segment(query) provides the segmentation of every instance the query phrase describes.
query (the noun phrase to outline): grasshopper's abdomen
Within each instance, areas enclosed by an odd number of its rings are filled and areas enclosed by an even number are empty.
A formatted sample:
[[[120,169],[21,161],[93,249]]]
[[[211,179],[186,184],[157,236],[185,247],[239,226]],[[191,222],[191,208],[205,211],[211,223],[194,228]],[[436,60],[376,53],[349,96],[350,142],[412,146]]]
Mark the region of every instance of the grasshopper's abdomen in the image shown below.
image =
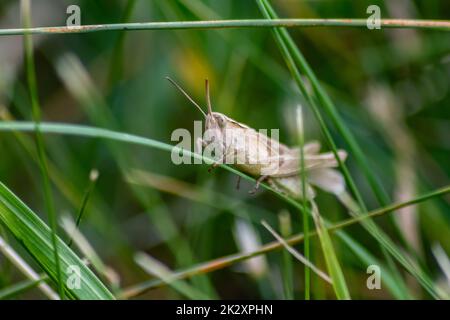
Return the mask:
[[[247,130],[233,128],[233,130],[227,131],[227,135],[231,133],[232,137],[227,136],[228,143],[227,146],[227,154],[231,163],[227,159],[227,163],[232,164],[240,170],[253,176],[259,176],[264,175],[265,169],[273,165],[273,160],[276,155],[267,143],[267,137],[265,136],[262,138],[261,134],[252,129],[245,129]]]

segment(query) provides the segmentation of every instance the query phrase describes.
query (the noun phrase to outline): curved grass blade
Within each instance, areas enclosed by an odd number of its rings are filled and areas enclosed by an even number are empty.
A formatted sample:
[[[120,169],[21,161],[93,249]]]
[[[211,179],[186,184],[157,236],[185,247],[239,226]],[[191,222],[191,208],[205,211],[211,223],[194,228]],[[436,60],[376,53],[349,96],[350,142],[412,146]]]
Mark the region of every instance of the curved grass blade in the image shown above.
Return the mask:
[[[336,293],[336,297],[340,300],[347,300],[351,299],[344,276],[331,240],[330,236],[323,220],[319,213],[318,208],[314,201],[311,201],[312,208],[311,209],[314,222],[316,226],[317,234],[321,245],[328,271],[329,272],[333,282],[333,287]]]
[[[58,282],[55,258],[51,237],[51,229],[28,207],[10,190],[0,181],[0,221],[15,237],[24,247],[54,282]],[[104,285],[70,248],[58,237],[57,240],[60,255],[62,283],[65,291],[69,297],[76,299],[114,299],[114,297]],[[70,283],[74,275],[79,277],[79,286],[73,287]]]

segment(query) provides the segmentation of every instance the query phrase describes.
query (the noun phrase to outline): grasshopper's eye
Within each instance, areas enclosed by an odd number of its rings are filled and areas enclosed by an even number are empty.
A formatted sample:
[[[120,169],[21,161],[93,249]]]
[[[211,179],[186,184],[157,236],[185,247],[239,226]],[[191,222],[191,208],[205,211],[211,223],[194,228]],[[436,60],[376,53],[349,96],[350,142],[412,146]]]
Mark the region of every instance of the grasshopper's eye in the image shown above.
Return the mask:
[[[219,116],[215,119],[217,119],[218,124],[220,127],[224,127],[225,125],[225,121],[223,117]]]

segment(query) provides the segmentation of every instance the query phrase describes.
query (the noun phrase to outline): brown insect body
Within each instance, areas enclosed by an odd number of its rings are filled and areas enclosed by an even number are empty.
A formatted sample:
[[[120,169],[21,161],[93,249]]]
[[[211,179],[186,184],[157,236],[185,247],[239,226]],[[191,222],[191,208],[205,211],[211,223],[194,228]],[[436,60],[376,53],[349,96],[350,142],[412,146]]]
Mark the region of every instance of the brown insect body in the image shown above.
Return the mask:
[[[197,143],[205,147],[205,152],[209,147],[220,151],[216,165],[223,163],[231,164],[241,171],[258,178],[257,187],[262,180],[267,180],[270,185],[277,190],[285,193],[296,198],[302,198],[302,189],[300,175],[300,148],[291,148],[264,134],[221,113],[212,111],[209,95],[209,84],[206,80],[206,96],[208,109],[207,113],[179,86],[172,80],[168,78],[205,116],[205,129],[207,133],[205,139],[200,139]],[[304,145],[304,167],[306,172],[328,168],[336,167],[338,164],[332,152],[319,154],[320,146],[319,142],[312,142]],[[314,197],[314,192],[308,184],[307,189],[307,197]],[[346,152],[339,149],[338,154],[343,161],[346,157]]]

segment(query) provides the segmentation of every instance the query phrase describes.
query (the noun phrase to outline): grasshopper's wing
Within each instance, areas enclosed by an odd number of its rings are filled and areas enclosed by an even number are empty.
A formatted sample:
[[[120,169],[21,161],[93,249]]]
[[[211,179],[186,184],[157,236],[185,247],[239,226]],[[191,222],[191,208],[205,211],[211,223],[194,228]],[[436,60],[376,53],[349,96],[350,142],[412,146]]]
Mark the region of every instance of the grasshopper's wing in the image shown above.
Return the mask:
[[[342,174],[338,171],[334,169],[328,168],[317,170],[312,170],[308,174],[308,182],[312,185],[316,186],[325,191],[338,195],[345,191],[345,180]]]
[[[318,154],[320,150],[321,146],[320,142],[316,141],[312,141],[305,144],[304,143],[303,150],[305,156],[308,155]],[[289,148],[291,149],[287,152],[294,156],[300,154],[300,147],[292,147],[294,148]]]
[[[300,177],[298,176],[281,177],[277,178],[272,177],[268,179],[269,185],[276,190],[293,198],[300,199],[304,198],[303,194],[303,190]],[[307,199],[312,199],[316,196],[314,190],[307,182],[305,186],[306,196]]]
[[[292,152],[290,148],[274,139],[270,138],[263,134],[259,133],[252,129],[249,129],[245,135],[246,140],[244,145],[245,149],[246,156],[246,160],[250,160],[250,163],[255,164],[262,166],[269,163],[273,159],[278,158],[280,154],[284,155],[288,155]]]
[[[273,157],[270,161],[270,168],[266,168],[262,169],[265,170],[264,175],[269,175],[273,177],[286,177],[300,173],[300,156],[298,155],[286,154],[288,155],[281,155],[278,157]],[[335,157],[333,153],[329,152],[327,153],[312,155],[305,155],[304,166],[305,170],[309,171],[314,169],[323,168],[329,168],[338,166],[338,162]],[[338,154],[341,160],[344,161],[348,154],[343,150],[338,150]]]

